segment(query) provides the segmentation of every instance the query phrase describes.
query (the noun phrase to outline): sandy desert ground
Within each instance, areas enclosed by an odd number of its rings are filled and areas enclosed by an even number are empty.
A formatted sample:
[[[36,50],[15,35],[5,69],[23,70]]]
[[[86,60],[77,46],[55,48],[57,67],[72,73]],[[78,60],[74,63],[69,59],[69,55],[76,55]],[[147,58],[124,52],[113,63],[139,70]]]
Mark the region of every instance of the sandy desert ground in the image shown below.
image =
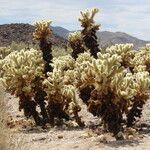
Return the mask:
[[[97,117],[93,117],[91,114],[86,111],[86,107],[84,104],[81,114],[80,114],[85,121],[86,125],[83,129],[78,127],[74,122],[67,123],[72,127],[68,128],[68,125],[64,125],[61,127],[56,127],[52,128],[48,127],[48,129],[42,129],[39,127],[34,126],[30,120],[26,121],[26,120],[23,115],[23,112],[19,112],[18,109],[18,99],[13,97],[6,93],[5,98],[8,102],[8,112],[11,117],[12,115],[13,123],[16,119],[16,123],[11,125],[11,130],[13,131],[15,138],[19,139],[23,141],[23,144],[28,147],[29,150],[149,150],[150,148],[150,100],[148,101],[147,102],[144,108],[143,115],[142,117],[137,124],[138,124],[139,134],[135,133],[134,135],[129,136],[129,138],[125,140],[121,141],[117,141],[108,133],[103,133],[101,127],[102,126],[100,126],[96,128],[97,124],[101,123]]]

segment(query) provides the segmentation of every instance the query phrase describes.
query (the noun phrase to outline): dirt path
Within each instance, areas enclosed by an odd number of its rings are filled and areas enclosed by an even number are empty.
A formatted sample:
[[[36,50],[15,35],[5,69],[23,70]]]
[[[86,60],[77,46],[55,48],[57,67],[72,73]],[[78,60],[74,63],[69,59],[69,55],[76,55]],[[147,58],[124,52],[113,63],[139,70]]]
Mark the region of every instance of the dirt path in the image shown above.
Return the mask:
[[[49,130],[44,130],[38,127],[30,127],[19,125],[15,127],[12,128],[15,134],[16,138],[21,138],[24,140],[25,144],[29,146],[29,150],[149,150],[150,148],[150,99],[146,104],[143,112],[143,116],[141,120],[140,119],[140,123],[143,123],[147,125],[145,128],[143,125],[143,129],[137,137],[139,138],[135,139],[131,138],[131,140],[116,141],[111,135],[107,134],[98,135],[93,133],[87,126],[83,129],[77,127],[75,123],[74,122],[74,127],[70,128],[65,127],[67,126],[52,128],[47,129]],[[6,95],[6,100],[8,101],[8,105],[9,109],[8,110],[12,117],[16,120],[24,120],[23,113],[18,111],[18,103],[17,99],[7,94]],[[83,110],[82,110],[81,114],[83,117],[83,119],[87,125],[92,124],[96,122],[98,123],[99,122],[98,118],[94,117],[89,113],[86,112],[86,106],[83,106]]]

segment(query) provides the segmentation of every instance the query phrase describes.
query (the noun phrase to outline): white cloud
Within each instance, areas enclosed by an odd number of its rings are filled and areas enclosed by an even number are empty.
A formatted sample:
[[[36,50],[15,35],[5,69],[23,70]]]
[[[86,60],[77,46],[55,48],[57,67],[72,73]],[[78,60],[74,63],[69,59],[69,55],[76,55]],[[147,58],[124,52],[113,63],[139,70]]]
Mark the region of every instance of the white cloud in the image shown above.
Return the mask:
[[[112,31],[121,31],[126,32],[139,38],[147,40],[150,40],[150,17],[150,5],[143,4],[139,5],[124,5],[120,4],[122,5],[117,5],[117,7],[108,10],[108,8],[104,8],[103,13],[99,20],[100,21],[107,27],[103,26],[102,27],[103,30],[107,30],[112,27]],[[110,23],[110,27],[109,25]]]

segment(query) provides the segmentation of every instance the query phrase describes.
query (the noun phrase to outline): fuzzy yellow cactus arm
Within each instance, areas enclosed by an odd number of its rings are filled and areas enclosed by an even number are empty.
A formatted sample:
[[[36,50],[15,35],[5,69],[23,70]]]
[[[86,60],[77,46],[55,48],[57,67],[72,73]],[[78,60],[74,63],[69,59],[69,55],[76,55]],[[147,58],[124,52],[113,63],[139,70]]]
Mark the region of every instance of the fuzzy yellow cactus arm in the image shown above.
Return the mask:
[[[0,60],[3,59],[12,52],[11,48],[9,47],[0,47]]]
[[[96,12],[97,14],[99,10],[95,8],[94,9],[88,10],[81,12],[81,18],[80,16],[79,20],[81,23],[82,28],[83,26],[83,30],[81,31],[83,38],[84,43],[85,45],[90,51],[93,57],[94,55],[95,59],[97,57],[97,53],[99,50],[98,46],[99,46],[97,39],[96,31],[100,29],[99,28],[100,25],[95,23],[94,18],[96,14]]]
[[[72,55],[72,57],[76,59],[77,58],[79,53],[83,53],[85,50],[84,46],[81,32],[77,31],[79,32],[74,32],[69,34],[68,39],[69,44],[73,50]]]
[[[110,55],[116,54],[120,56],[122,60],[121,64],[123,65],[121,66],[125,66],[124,67],[133,69],[132,59],[134,58],[136,52],[137,51],[133,50],[133,44],[128,44],[129,43],[125,44],[116,44],[112,46],[107,48],[106,51],[107,53],[112,54]]]
[[[135,56],[132,62],[135,68],[135,71],[139,71],[137,70],[142,68],[137,66],[143,66],[147,67],[145,68],[150,74],[150,44],[147,44],[146,46],[142,48],[138,51],[135,53]]]
[[[3,71],[3,77],[2,82],[3,80],[3,85],[5,86],[6,90],[18,97],[19,97],[19,110],[24,110],[24,114],[27,118],[28,117],[32,116],[34,119],[37,125],[41,125],[41,120],[37,111],[36,110],[36,103],[32,98],[34,95],[35,94],[33,89],[32,87],[34,86],[34,82],[33,82],[35,78],[40,76],[41,78],[43,75],[43,67],[44,65],[41,54],[39,51],[33,49],[27,50],[24,49],[18,52],[17,51],[13,52],[6,57],[5,58],[3,61],[5,62],[2,67]]]
[[[63,83],[67,85],[70,84],[74,85],[77,81],[77,76],[78,76],[76,71],[75,68],[76,61],[70,56],[72,55],[67,55],[65,56],[61,56],[57,58],[53,58],[53,63],[51,64],[54,69],[54,71],[58,71],[62,74],[60,76],[64,75],[63,76]]]
[[[5,82],[6,88],[7,89],[11,92],[17,94],[15,95],[19,95],[21,92],[25,92],[28,95],[32,94],[31,89],[31,85],[30,85],[33,79],[37,76],[41,76],[43,73],[42,74],[43,68],[43,63],[41,55],[38,51],[33,49],[28,50],[24,50],[24,49],[19,52],[13,52],[9,55],[3,60],[4,62],[2,68],[4,72],[3,78]]]
[[[123,112],[128,110],[129,102],[128,100],[134,97],[136,94],[135,90],[132,87],[133,78],[128,75],[126,75],[127,71],[127,69],[126,68],[122,66],[121,61],[122,63],[122,57],[116,53],[112,54],[108,53],[104,53],[99,52],[97,55],[98,58],[96,59],[92,57],[87,53],[79,54],[79,56],[76,61],[77,69],[79,69],[80,75],[80,80],[78,80],[80,83],[80,87],[79,89],[81,93],[81,98],[83,98],[83,100],[88,106],[88,110],[94,115],[100,116],[104,119],[102,119],[107,126],[109,131],[113,132],[116,137],[118,133],[121,129],[121,123],[123,118],[122,113]],[[86,93],[82,93],[82,89],[86,90],[87,92]]]
[[[52,43],[50,39],[50,38],[52,35],[52,28],[50,26],[52,22],[50,21],[42,21],[44,20],[36,22],[35,21],[34,27],[35,25],[35,30],[33,34],[34,39],[35,39],[39,42],[39,46],[42,53],[42,55],[44,62],[44,73],[46,78],[47,76],[47,72],[51,72],[53,69],[51,65],[50,65],[52,61],[53,56],[52,55]],[[44,125],[47,122],[49,122],[49,118],[47,114],[45,104],[46,104],[45,101],[46,92],[42,89],[42,86],[36,86],[35,89],[35,97],[34,97],[36,101],[39,105],[41,109],[41,113],[43,117],[44,121],[43,119]],[[38,78],[37,83],[38,81],[41,85],[41,81],[38,80],[43,80],[42,78]]]
[[[34,23],[35,29],[34,33],[33,34],[34,39],[38,40],[45,39],[49,36],[52,35],[52,31],[50,27],[50,24],[53,22],[49,21],[42,21],[44,20],[40,21]]]
[[[49,76],[43,82],[44,87],[47,94],[48,102],[48,108],[49,116],[51,116],[51,118],[57,117],[57,113],[59,112],[61,117],[67,119],[68,121],[69,116],[74,115],[75,119],[79,125],[80,126],[84,125],[80,119],[79,115],[78,117],[78,113],[80,110],[80,108],[77,102],[77,95],[78,95],[76,87],[71,82],[74,78],[74,73],[73,69],[74,63],[73,64],[74,60],[71,56],[67,55],[69,56],[63,56],[59,58],[57,58],[52,61],[54,61],[53,68],[54,66],[53,72],[49,72],[47,75]],[[54,121],[50,122],[53,123],[53,122]],[[60,58],[60,63],[59,61]]]
[[[53,58],[52,63],[53,64],[51,64],[53,68],[61,71],[65,71],[69,69],[74,69],[75,61],[71,56],[72,55],[67,54],[69,55],[63,56],[61,56],[57,58]]]
[[[99,26],[98,23],[96,26],[94,19],[94,18],[97,12],[98,14],[99,10],[96,8],[94,8],[90,10],[83,11],[79,12],[81,13],[81,15],[79,19],[80,23],[81,21],[81,25],[84,29],[85,27],[85,31],[86,29],[87,31],[91,29],[92,28],[99,29],[100,24]]]
[[[141,72],[138,72],[133,75],[134,77],[134,81],[133,85],[134,89],[136,92],[136,93],[133,99],[132,98],[131,108],[128,113],[127,116],[127,126],[130,127],[134,125],[136,121],[136,119],[141,117],[143,108],[144,105],[149,98],[148,90],[150,89],[150,76],[149,72],[145,71]]]
[[[38,40],[40,44],[39,43],[40,50],[41,50],[43,54],[42,57],[43,55],[43,60],[45,61],[44,70],[45,75],[47,76],[47,72],[52,71],[52,66],[51,68],[50,64],[52,60],[52,43],[53,42],[49,41],[48,37],[52,36],[52,30],[50,26],[51,22],[52,21],[38,21],[40,22],[36,22],[34,23],[35,29],[35,30],[33,34],[34,39]]]
[[[89,52],[86,52],[79,54],[78,58],[76,60],[74,69],[74,73],[76,78],[74,80],[78,82],[75,83],[78,88],[80,88],[81,84],[83,87],[83,83],[81,78],[82,74],[83,71],[84,73],[84,70],[88,69],[89,63],[91,63],[93,59],[93,58]]]
[[[102,92],[104,90],[100,89],[108,86],[105,85],[108,85],[109,87],[111,77],[115,76],[113,75],[120,72],[124,69],[121,66],[120,61],[121,63],[121,57],[115,54],[111,56],[110,55],[109,53],[105,54],[103,54],[99,52],[98,55],[98,59],[92,59],[92,62],[87,63],[86,67],[84,67],[84,69],[81,75],[81,78],[83,83],[87,83],[92,84],[89,82],[93,82],[93,83],[97,90]]]
[[[134,74],[135,82],[135,89],[137,90],[137,94],[144,94],[146,91],[147,90],[150,88],[150,75],[148,71],[141,71],[143,72],[138,72]]]

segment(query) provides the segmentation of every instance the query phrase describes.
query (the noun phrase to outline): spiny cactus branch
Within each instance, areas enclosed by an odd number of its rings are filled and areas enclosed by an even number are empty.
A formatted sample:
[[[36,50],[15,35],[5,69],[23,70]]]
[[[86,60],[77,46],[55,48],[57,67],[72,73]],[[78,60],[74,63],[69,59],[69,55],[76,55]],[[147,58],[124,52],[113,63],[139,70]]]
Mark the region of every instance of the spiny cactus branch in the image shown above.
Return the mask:
[[[99,10],[95,8],[94,9],[85,11],[86,12],[81,12],[81,18],[80,16],[79,20],[81,23],[82,28],[83,26],[83,30],[81,31],[83,38],[84,43],[86,47],[90,50],[90,52],[94,58],[97,58],[97,53],[99,50],[99,45],[97,39],[96,31],[99,30],[99,26],[100,26],[99,24],[95,24],[94,17]]]

